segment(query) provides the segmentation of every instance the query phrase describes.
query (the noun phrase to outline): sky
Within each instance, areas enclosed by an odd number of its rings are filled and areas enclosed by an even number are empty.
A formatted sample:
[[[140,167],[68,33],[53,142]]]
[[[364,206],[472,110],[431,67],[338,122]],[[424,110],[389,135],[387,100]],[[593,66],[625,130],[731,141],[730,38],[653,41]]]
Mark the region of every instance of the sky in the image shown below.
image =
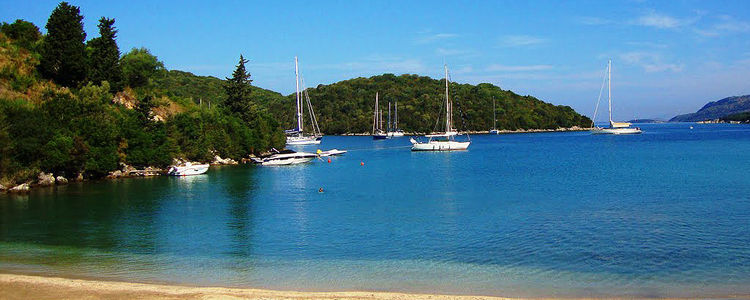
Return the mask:
[[[115,18],[120,49],[124,53],[135,47],[146,47],[169,68],[223,78],[231,75],[241,54],[250,60],[247,67],[252,76],[253,85],[287,94],[295,92],[294,57],[299,56],[301,72],[308,87],[359,77],[367,77],[386,73],[423,75],[442,79],[444,62],[449,66],[452,81],[474,84],[488,82],[523,95],[530,95],[557,105],[568,105],[584,115],[592,116],[608,60],[612,58],[612,95],[615,119],[650,118],[668,119],[678,114],[694,112],[708,102],[731,96],[750,94],[750,1],[436,1],[149,1],[132,0],[128,1],[68,1],[81,8],[88,40],[99,35],[96,26],[100,17]],[[59,2],[42,0],[0,1],[0,21],[11,22],[19,18],[35,23],[43,32],[49,15]],[[597,121],[607,117],[600,113]]]

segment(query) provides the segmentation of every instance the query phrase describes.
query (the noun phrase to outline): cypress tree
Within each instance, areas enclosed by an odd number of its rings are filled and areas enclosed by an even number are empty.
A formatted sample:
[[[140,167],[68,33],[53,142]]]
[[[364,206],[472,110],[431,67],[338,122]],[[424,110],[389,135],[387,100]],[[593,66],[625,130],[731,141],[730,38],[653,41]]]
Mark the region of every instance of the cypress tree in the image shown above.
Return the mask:
[[[69,5],[67,2],[61,2],[52,13],[45,27],[47,30],[47,35],[43,42],[39,67],[42,75],[46,78],[51,79],[57,83],[65,86],[72,87],[77,85],[85,79],[86,75],[86,67],[85,44],[86,35],[83,29],[83,17],[80,13],[79,7]]]
[[[120,63],[120,52],[115,39],[117,32],[113,25],[115,20],[102,17],[99,21],[98,27],[100,36],[89,41],[88,44],[91,49],[90,59],[89,80],[95,84],[99,85],[102,81],[106,81],[110,83],[110,91],[115,92],[119,90],[121,86],[122,76],[122,69]]]
[[[251,101],[250,97],[251,91],[251,82],[250,75],[246,70],[245,65],[248,61],[241,54],[240,56],[239,62],[231,78],[227,78],[224,86],[227,96],[224,104],[227,109],[232,113],[242,117],[244,120],[249,122],[251,118]]]

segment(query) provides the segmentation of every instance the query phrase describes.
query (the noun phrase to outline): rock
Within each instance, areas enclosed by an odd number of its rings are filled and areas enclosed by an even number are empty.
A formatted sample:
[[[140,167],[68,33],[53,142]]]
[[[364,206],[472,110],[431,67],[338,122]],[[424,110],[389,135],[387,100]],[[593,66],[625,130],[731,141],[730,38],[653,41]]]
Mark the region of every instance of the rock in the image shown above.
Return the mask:
[[[217,155],[214,157],[214,161],[210,164],[227,165],[234,165],[238,164],[237,161],[234,160],[230,158],[224,159],[223,160],[220,156]]]
[[[57,176],[56,179],[57,184],[63,185],[68,183],[68,179],[64,178],[66,177],[61,176]]]
[[[31,186],[27,183],[26,183],[19,185],[9,189],[9,192],[18,193],[24,193],[29,191],[30,187]]]
[[[123,176],[123,172],[119,170],[115,170],[117,171],[110,172],[106,177],[111,179],[114,178],[119,178]]]
[[[132,90],[128,89],[126,89],[126,90],[122,92],[118,92],[114,97],[112,102],[116,104],[118,104],[122,105],[128,109],[133,109],[137,106],[137,101]]]
[[[55,184],[55,177],[51,174],[49,174],[42,172],[38,175],[38,184],[41,186],[50,186]]]

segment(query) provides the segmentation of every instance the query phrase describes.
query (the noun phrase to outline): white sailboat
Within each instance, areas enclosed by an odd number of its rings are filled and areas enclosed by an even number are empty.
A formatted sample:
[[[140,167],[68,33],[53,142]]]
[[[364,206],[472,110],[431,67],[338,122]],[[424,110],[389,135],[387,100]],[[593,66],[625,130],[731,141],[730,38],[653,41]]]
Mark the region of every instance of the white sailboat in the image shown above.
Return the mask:
[[[397,100],[395,103],[395,116],[394,121],[395,122],[391,123],[390,112],[390,101],[389,104],[389,109],[388,118],[389,124],[387,133],[388,137],[402,137],[404,136],[404,132],[398,126],[398,111]]]
[[[596,117],[598,110],[599,104],[601,97],[601,89],[600,94],[596,107],[594,115],[592,119],[592,127],[594,127],[591,131],[592,134],[638,134],[642,133],[641,129],[637,127],[631,127],[631,124],[626,122],[614,122],[612,118],[612,108],[611,85],[611,61],[609,59],[607,69],[607,74],[605,78],[607,80],[608,96],[609,118],[609,127],[598,127],[594,126],[594,121]]]
[[[298,65],[298,59],[295,55],[296,96],[296,106],[297,128],[285,131],[286,135],[286,145],[297,145],[320,144],[322,139],[322,135],[319,128],[307,91],[303,83],[303,92],[300,91],[300,79]],[[304,100],[309,112],[312,130],[312,134],[305,134],[304,130],[303,113],[303,100]]]
[[[426,142],[421,142],[413,138],[409,139],[412,144],[412,151],[442,151],[467,150],[471,142],[470,140],[464,141],[458,141],[454,138],[459,134],[455,128],[453,128],[452,115],[452,103],[449,96],[449,81],[447,65],[444,65],[445,73],[445,97],[446,113],[445,132],[435,133],[437,134],[424,135],[429,140]]]
[[[375,107],[374,111],[373,124],[372,136],[374,140],[386,139],[388,136],[383,129],[382,118],[382,112],[379,108],[379,101],[378,92],[376,92]]]
[[[495,99],[493,96],[493,129],[492,129],[488,132],[491,134],[499,134],[499,130],[496,127],[496,110]]]

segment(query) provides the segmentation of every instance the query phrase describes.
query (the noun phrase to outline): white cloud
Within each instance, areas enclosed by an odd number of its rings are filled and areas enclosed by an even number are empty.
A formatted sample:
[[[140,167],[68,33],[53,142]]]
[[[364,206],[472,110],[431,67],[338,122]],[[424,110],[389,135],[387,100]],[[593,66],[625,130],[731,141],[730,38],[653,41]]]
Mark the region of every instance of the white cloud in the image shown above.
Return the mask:
[[[440,56],[462,56],[467,57],[476,55],[476,52],[472,50],[462,49],[437,48],[435,51],[436,54]]]
[[[459,37],[459,35],[458,34],[450,33],[436,33],[434,34],[423,35],[421,36],[416,38],[414,42],[417,44],[426,44],[442,40],[454,38]]]
[[[684,64],[664,63],[662,57],[658,53],[640,52],[628,52],[620,55],[620,59],[627,64],[638,66],[644,69],[645,72],[660,72],[664,71],[681,72],[684,68]]]
[[[674,29],[692,24],[696,22],[700,18],[698,16],[691,18],[681,18],[673,17],[668,15],[657,13],[652,11],[635,19],[631,20],[631,24],[662,29]]]
[[[487,66],[486,71],[493,72],[520,72],[541,71],[553,69],[553,66],[549,65],[536,65],[514,66],[510,66],[495,64]]]
[[[699,29],[695,29],[695,32],[700,35],[706,37],[714,37],[726,34],[750,32],[750,23],[743,21],[737,20],[729,15],[723,15],[719,17],[719,22],[715,23],[707,28]]]
[[[500,46],[505,47],[520,47],[537,45],[545,43],[549,40],[546,39],[527,35],[509,35],[503,37],[500,42]]]
[[[597,17],[579,17],[574,20],[578,23],[585,25],[603,25],[615,23],[611,20]]]

